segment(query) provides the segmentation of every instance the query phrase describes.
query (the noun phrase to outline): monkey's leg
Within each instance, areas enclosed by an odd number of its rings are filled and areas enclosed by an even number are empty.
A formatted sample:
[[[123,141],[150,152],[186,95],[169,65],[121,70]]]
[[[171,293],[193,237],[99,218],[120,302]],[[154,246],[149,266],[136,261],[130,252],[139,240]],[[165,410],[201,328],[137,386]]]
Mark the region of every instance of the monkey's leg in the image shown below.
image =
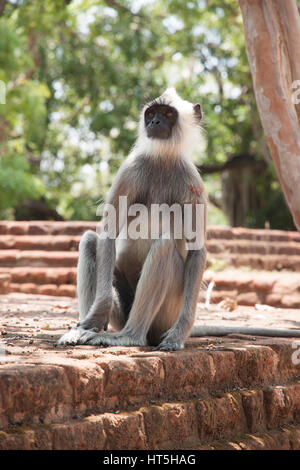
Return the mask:
[[[168,275],[170,282],[168,287],[168,291],[165,297],[157,315],[155,317],[151,325],[147,335],[148,344],[150,345],[157,346],[161,341],[163,336],[177,321],[182,304],[184,283],[184,261],[178,252],[179,251],[175,251],[173,259],[173,265],[169,273],[166,272],[162,275]]]
[[[85,232],[80,241],[79,248],[79,255],[77,269],[77,291],[79,306],[79,320],[82,321],[86,316],[95,299],[96,287],[96,254],[97,234],[90,230]]]
[[[113,287],[113,295],[114,305],[111,314],[110,319],[110,323],[116,331],[120,331],[125,325],[128,319],[129,315],[134,299],[134,292],[132,288],[123,273],[116,267],[114,272]]]
[[[78,294],[82,298],[84,318],[76,325],[86,330],[95,329],[101,330],[102,329],[106,330],[114,304],[113,285],[113,276],[115,268],[115,239],[107,237],[102,238],[95,233],[96,256],[95,261],[92,265],[95,269],[94,276],[86,279],[83,277],[88,275],[90,271],[87,267],[83,270],[83,275],[79,275]],[[83,255],[81,258],[83,266],[85,266],[86,257]],[[87,286],[90,281],[95,286],[91,287]],[[90,292],[95,295],[91,305],[92,296]]]
[[[206,259],[206,249],[204,246],[199,250],[190,250],[188,252],[184,267],[184,285],[183,300],[177,321],[173,325],[163,336],[163,339],[156,349],[161,350],[175,350],[184,348],[184,340],[188,337],[192,329],[195,317],[196,307]]]
[[[170,288],[172,285],[173,274],[174,270],[178,265],[180,259],[183,267],[183,262],[178,254],[174,240],[170,239],[160,238],[153,243],[144,263],[140,278],[137,286],[133,304],[130,313],[129,318],[124,328],[118,333],[102,333],[86,332],[80,339],[81,344],[122,346],[133,345],[143,346],[147,344],[147,333],[155,317],[159,311],[165,300],[166,296],[170,294]]]

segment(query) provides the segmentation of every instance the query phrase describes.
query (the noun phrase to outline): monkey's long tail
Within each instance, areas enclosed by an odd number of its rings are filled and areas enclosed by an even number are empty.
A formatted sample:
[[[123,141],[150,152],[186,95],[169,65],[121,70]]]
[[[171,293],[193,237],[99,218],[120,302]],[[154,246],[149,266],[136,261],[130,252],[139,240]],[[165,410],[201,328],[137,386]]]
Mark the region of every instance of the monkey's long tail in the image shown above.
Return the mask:
[[[216,326],[209,326],[195,325],[192,330],[190,337],[213,336],[225,336],[231,334],[239,334],[259,336],[282,337],[300,337],[300,329],[280,329],[262,328],[252,327]]]

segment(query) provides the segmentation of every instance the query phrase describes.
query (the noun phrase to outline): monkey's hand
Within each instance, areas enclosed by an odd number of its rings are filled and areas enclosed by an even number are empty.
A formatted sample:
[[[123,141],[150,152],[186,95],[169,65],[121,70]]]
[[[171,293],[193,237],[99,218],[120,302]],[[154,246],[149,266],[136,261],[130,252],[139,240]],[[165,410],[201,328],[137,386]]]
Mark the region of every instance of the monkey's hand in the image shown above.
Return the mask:
[[[176,330],[171,328],[167,332],[162,335],[162,340],[160,344],[156,347],[155,346],[154,350],[171,351],[180,350],[184,348],[184,341],[182,337]]]
[[[113,300],[109,298],[101,300],[95,300],[87,315],[84,320],[80,321],[76,326],[88,330],[100,331],[102,330],[106,331],[108,326],[110,315],[112,308],[113,304]]]

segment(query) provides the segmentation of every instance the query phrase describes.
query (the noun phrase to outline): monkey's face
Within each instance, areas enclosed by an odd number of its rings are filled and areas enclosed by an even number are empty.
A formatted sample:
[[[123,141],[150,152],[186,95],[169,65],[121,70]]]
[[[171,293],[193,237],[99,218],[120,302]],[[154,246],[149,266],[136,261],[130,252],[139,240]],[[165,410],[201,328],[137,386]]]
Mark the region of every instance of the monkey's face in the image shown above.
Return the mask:
[[[147,137],[155,139],[168,139],[172,136],[172,131],[178,120],[178,114],[177,110],[173,107],[168,105],[162,104],[153,104],[145,110],[144,116],[144,120],[145,126],[147,133]]]

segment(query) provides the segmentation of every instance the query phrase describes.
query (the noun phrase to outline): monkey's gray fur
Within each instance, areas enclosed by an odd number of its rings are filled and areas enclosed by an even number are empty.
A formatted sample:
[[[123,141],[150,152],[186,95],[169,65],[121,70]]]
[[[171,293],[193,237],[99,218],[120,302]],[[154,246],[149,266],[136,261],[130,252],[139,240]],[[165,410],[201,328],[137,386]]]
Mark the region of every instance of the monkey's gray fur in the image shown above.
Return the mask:
[[[186,250],[186,239],[178,240],[171,234],[161,233],[157,239],[124,239],[102,238],[94,231],[87,231],[80,241],[77,280],[77,288],[79,304],[79,324],[60,338],[59,344],[85,344],[106,346],[153,345],[162,350],[173,350],[182,349],[187,336],[222,335],[233,333],[276,336],[300,336],[300,330],[275,330],[233,327],[208,327],[193,326],[199,290],[205,265],[206,255],[205,245],[200,249]],[[197,170],[190,157],[198,136],[201,108],[181,99],[174,89],[167,89],[161,97],[144,107],[140,120],[138,138],[133,150],[121,166],[108,195],[107,203],[112,204],[118,212],[119,196],[128,196],[128,206],[136,203],[143,204],[149,208],[151,204],[181,204],[188,203],[206,205],[206,197],[202,181]],[[156,138],[151,133],[160,132],[160,112],[163,107],[177,110],[178,117],[170,127],[170,137]],[[108,322],[116,329],[116,333],[98,332],[107,329]],[[168,125],[168,118],[163,116],[161,124]],[[146,113],[150,108],[154,110],[146,121]],[[124,221],[119,220],[119,235],[122,230]]]

